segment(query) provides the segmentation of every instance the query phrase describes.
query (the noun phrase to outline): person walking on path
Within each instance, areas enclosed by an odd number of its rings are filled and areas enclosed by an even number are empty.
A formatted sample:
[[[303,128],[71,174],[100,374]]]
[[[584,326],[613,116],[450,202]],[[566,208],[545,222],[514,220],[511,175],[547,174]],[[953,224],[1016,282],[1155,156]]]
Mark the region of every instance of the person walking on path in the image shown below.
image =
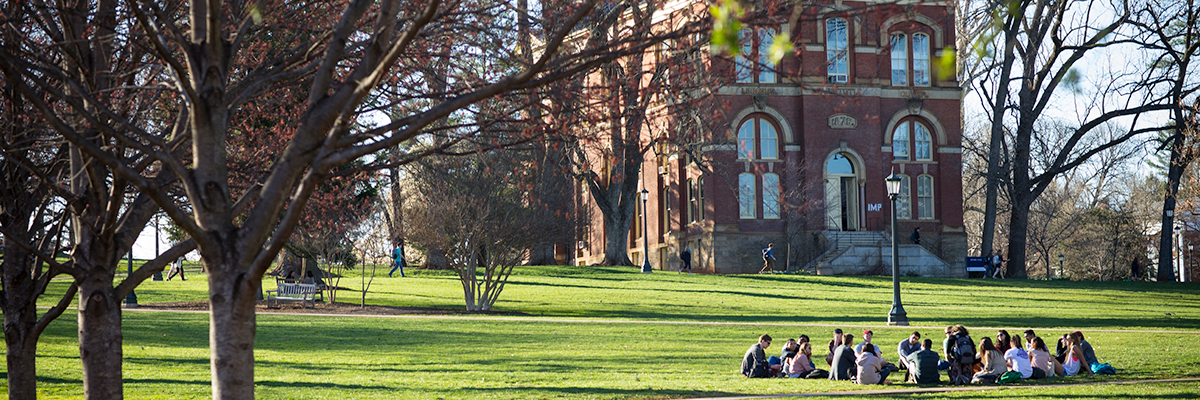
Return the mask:
[[[183,264],[182,262],[183,258],[179,258],[173,262],[170,270],[168,274],[167,280],[170,281],[176,274],[180,275],[181,281],[187,281],[183,271]]]
[[[680,275],[685,269],[692,275],[691,264],[691,253],[687,246],[685,245],[679,255],[681,262],[681,267],[679,271]]]
[[[392,254],[393,258],[393,267],[389,273],[389,277],[392,277],[394,272],[398,270],[400,271],[401,277],[406,277],[403,270],[404,265],[406,261],[404,257],[403,249],[402,247],[398,247],[394,249]]]
[[[773,254],[773,243],[769,243],[767,247],[762,250],[762,255],[764,262],[764,266],[760,273],[764,272],[768,272],[773,273],[774,268],[774,264],[775,258]]]
[[[998,253],[993,256],[991,261],[993,265],[992,272],[992,278],[1004,279],[1004,274],[1002,264],[1005,260]]]

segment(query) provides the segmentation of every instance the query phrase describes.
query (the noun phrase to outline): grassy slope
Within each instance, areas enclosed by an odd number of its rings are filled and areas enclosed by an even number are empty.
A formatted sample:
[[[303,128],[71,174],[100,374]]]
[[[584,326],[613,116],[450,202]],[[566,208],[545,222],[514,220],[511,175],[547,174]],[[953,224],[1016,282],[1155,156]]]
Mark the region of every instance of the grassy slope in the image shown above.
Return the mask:
[[[258,393],[261,398],[628,398],[680,397],[863,389],[843,382],[792,380],[746,380],[735,374],[743,351],[762,332],[781,340],[807,332],[818,344],[828,340],[830,328],[781,324],[881,325],[890,304],[890,279],[881,278],[790,276],[682,276],[671,273],[637,274],[628,269],[563,268],[519,268],[496,308],[536,315],[611,320],[650,320],[732,322],[737,324],[697,324],[564,322],[559,318],[540,318],[536,321],[388,318],[349,318],[261,315],[256,346]],[[1200,336],[1200,288],[1192,285],[904,279],[906,309],[916,325],[939,326],[958,321],[971,326],[1004,326],[1015,332],[1030,326],[1052,336],[1067,327],[1086,329],[1102,360],[1118,366],[1120,380],[1200,375],[1200,347],[1193,345]],[[207,315],[128,312],[125,317],[126,391],[128,398],[202,398],[208,395]],[[39,348],[39,383],[45,398],[81,396],[73,313],[69,312],[49,328]],[[377,279],[369,296],[371,304],[461,308],[461,288],[451,275],[419,273],[414,278]],[[1122,397],[1135,394],[1156,398],[1195,398],[1198,384],[1188,383],[1132,387],[1097,387],[1003,392],[1006,397]],[[188,282],[149,282],[138,289],[140,302],[203,300],[205,286],[198,273]],[[876,329],[876,340],[894,361],[894,345],[911,329]],[[1128,327],[1182,331],[1178,333],[1095,332]],[[945,394],[944,398],[995,397],[999,392]],[[1053,383],[1093,381],[1104,378],[1077,377],[1053,379]],[[357,276],[342,280],[342,287],[358,287]],[[343,302],[358,298],[356,294],[344,293]],[[920,330],[940,340],[937,330]],[[975,337],[996,332],[976,330]]]

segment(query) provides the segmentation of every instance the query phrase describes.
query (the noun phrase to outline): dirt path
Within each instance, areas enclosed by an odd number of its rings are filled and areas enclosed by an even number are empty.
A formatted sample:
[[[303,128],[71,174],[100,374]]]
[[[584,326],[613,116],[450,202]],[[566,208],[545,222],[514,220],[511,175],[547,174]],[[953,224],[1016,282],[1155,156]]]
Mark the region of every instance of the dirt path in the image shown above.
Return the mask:
[[[429,309],[406,307],[369,306],[365,308],[338,302],[335,308],[324,304],[319,308],[306,309],[296,306],[277,309],[271,309],[260,306],[256,311],[261,315],[275,314],[338,317],[391,318],[416,319],[448,319],[509,322],[595,323],[616,324],[706,325],[743,326],[763,326],[875,329],[897,328],[941,331],[945,326],[914,326],[900,327],[883,324],[875,325],[833,324],[805,323],[692,321],[591,319],[548,317],[537,317],[516,313],[497,313],[490,315],[470,314],[460,310]],[[202,302],[190,302],[187,306],[181,307],[169,305],[148,304],[142,307],[123,309],[129,312],[186,312],[207,313],[207,305]],[[1094,329],[1088,328],[1088,332],[1185,334],[1200,334],[1200,330],[1148,330],[1126,329]],[[1044,327],[1036,329],[1053,331],[1078,329],[1073,327]],[[974,326],[970,329],[996,330],[1013,328],[1011,327],[978,327]],[[494,314],[507,314],[511,316],[498,316]]]
[[[1081,386],[1116,385],[1143,384],[1185,382],[1198,382],[1200,378],[1179,378],[1172,379],[1096,382],[1039,385],[1019,385],[955,386],[918,388],[910,389],[884,389],[838,392],[782,394],[695,398],[691,400],[731,400],[818,397],[876,396],[887,396],[921,394],[954,392],[1038,388],[1047,388]]]

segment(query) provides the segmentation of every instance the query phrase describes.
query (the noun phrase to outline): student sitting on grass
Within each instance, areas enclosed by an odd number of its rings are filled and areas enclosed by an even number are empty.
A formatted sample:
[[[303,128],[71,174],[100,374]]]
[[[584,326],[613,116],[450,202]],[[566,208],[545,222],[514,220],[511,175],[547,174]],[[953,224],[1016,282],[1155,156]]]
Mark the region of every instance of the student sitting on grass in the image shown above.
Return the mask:
[[[1041,337],[1034,337],[1032,341],[1033,344],[1030,349],[1029,354],[1031,365],[1034,368],[1033,379],[1039,379],[1039,372],[1044,377],[1053,377],[1062,374],[1063,367],[1055,358],[1051,356]]]
[[[833,366],[834,354],[836,348],[842,343],[843,339],[843,330],[837,327],[834,331],[834,336],[828,344],[828,352],[826,358],[827,365]]]
[[[1034,372],[1030,362],[1029,356],[1021,346],[1021,341],[1017,338],[1010,338],[1010,349],[1004,353],[1004,357],[1008,371],[1015,371],[1021,374],[1021,379],[1029,379],[1034,376]]]
[[[912,353],[907,356],[907,364],[909,365],[911,377],[910,382],[921,384],[936,384],[940,383],[940,375],[937,368],[940,357],[937,353],[931,350],[932,344],[932,340],[926,338],[921,349]]]
[[[766,378],[772,376],[770,367],[767,361],[764,349],[768,348],[772,339],[769,335],[763,333],[760,337],[758,342],[748,348],[744,356],[741,368],[742,375],[748,378]]]
[[[972,377],[972,383],[993,383],[998,379],[1001,374],[1007,371],[1007,367],[1005,363],[1003,355],[993,344],[990,338],[984,337],[980,343],[980,348],[979,352],[975,357],[981,361],[981,370]]]
[[[807,342],[803,342],[800,346],[800,351],[793,355],[788,365],[790,369],[786,370],[786,374],[791,378],[819,379],[828,377],[828,372],[823,370],[813,368],[811,361],[812,351],[811,344]]]
[[[856,356],[862,352],[863,347],[869,346],[874,348],[874,353],[878,355],[882,354],[881,349],[876,345],[872,343],[873,333],[871,330],[865,330],[863,333],[863,343],[858,344],[854,348]]]
[[[885,367],[885,360],[877,355],[875,346],[872,345],[862,346],[862,351],[858,356],[855,363],[857,367],[857,384],[886,384],[886,379],[890,372],[889,368]]]
[[[1003,354],[1007,352],[1010,348],[1011,335],[1006,330],[998,330],[996,341],[994,343],[995,347]]]
[[[1081,336],[1073,333],[1067,335],[1065,339],[1066,341],[1067,353],[1062,364],[1063,364],[1063,376],[1073,376],[1078,374],[1082,371],[1088,371],[1087,367],[1083,365],[1083,351],[1080,345],[1081,340]]]
[[[916,352],[921,350],[920,333],[915,330],[909,337],[899,342],[897,346],[897,351],[899,356],[898,361],[899,368],[906,370],[906,381],[909,374],[910,376],[914,368],[913,366],[909,365],[908,356]]]
[[[977,360],[975,346],[966,328],[960,324],[953,326],[948,326],[945,331],[947,337],[943,343],[943,352],[949,365],[948,370],[948,377],[951,384],[959,385],[970,383],[973,372],[972,367]]]
[[[856,358],[853,347],[852,348],[854,339],[853,335],[848,334],[843,336],[842,343],[835,348],[829,379],[834,380],[849,380],[857,374],[855,362]]]

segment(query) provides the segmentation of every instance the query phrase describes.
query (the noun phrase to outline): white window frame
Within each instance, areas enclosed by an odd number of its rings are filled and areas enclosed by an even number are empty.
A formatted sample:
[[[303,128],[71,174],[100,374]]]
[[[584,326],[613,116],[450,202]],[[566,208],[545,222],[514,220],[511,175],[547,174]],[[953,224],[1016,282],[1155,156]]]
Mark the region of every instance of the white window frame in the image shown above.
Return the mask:
[[[827,63],[827,82],[832,83],[848,83],[849,59],[849,39],[848,30],[849,26],[846,20],[842,18],[831,18],[826,21],[826,41]],[[840,33],[840,38],[833,35]]]
[[[763,219],[779,219],[781,214],[780,206],[781,200],[780,195],[781,187],[779,183],[779,175],[774,173],[765,173],[762,177]]]
[[[912,81],[914,86],[931,86],[930,44],[929,41],[929,35],[924,33],[914,33],[912,36],[912,66],[913,74]]]
[[[892,149],[893,159],[896,161],[908,161],[912,158],[910,157],[909,138],[909,129],[910,121],[904,121],[897,125],[892,136]]]
[[[932,137],[928,128],[923,124],[915,121],[913,122],[914,150],[913,159],[919,161],[932,161]]]
[[[897,219],[912,219],[911,187],[911,178],[907,175],[898,175],[901,179],[901,185],[899,193],[896,200],[896,215]]]
[[[757,203],[756,194],[756,176],[752,173],[741,173],[739,176],[739,188],[738,192],[739,216],[742,219],[755,219],[757,216],[756,207]]]
[[[917,190],[918,202],[917,206],[919,219],[934,219],[934,203],[933,188],[934,184],[932,175],[924,174],[917,177]]]
[[[891,41],[891,82],[893,86],[904,86],[908,84],[908,67],[907,36],[903,33],[892,34]]]

